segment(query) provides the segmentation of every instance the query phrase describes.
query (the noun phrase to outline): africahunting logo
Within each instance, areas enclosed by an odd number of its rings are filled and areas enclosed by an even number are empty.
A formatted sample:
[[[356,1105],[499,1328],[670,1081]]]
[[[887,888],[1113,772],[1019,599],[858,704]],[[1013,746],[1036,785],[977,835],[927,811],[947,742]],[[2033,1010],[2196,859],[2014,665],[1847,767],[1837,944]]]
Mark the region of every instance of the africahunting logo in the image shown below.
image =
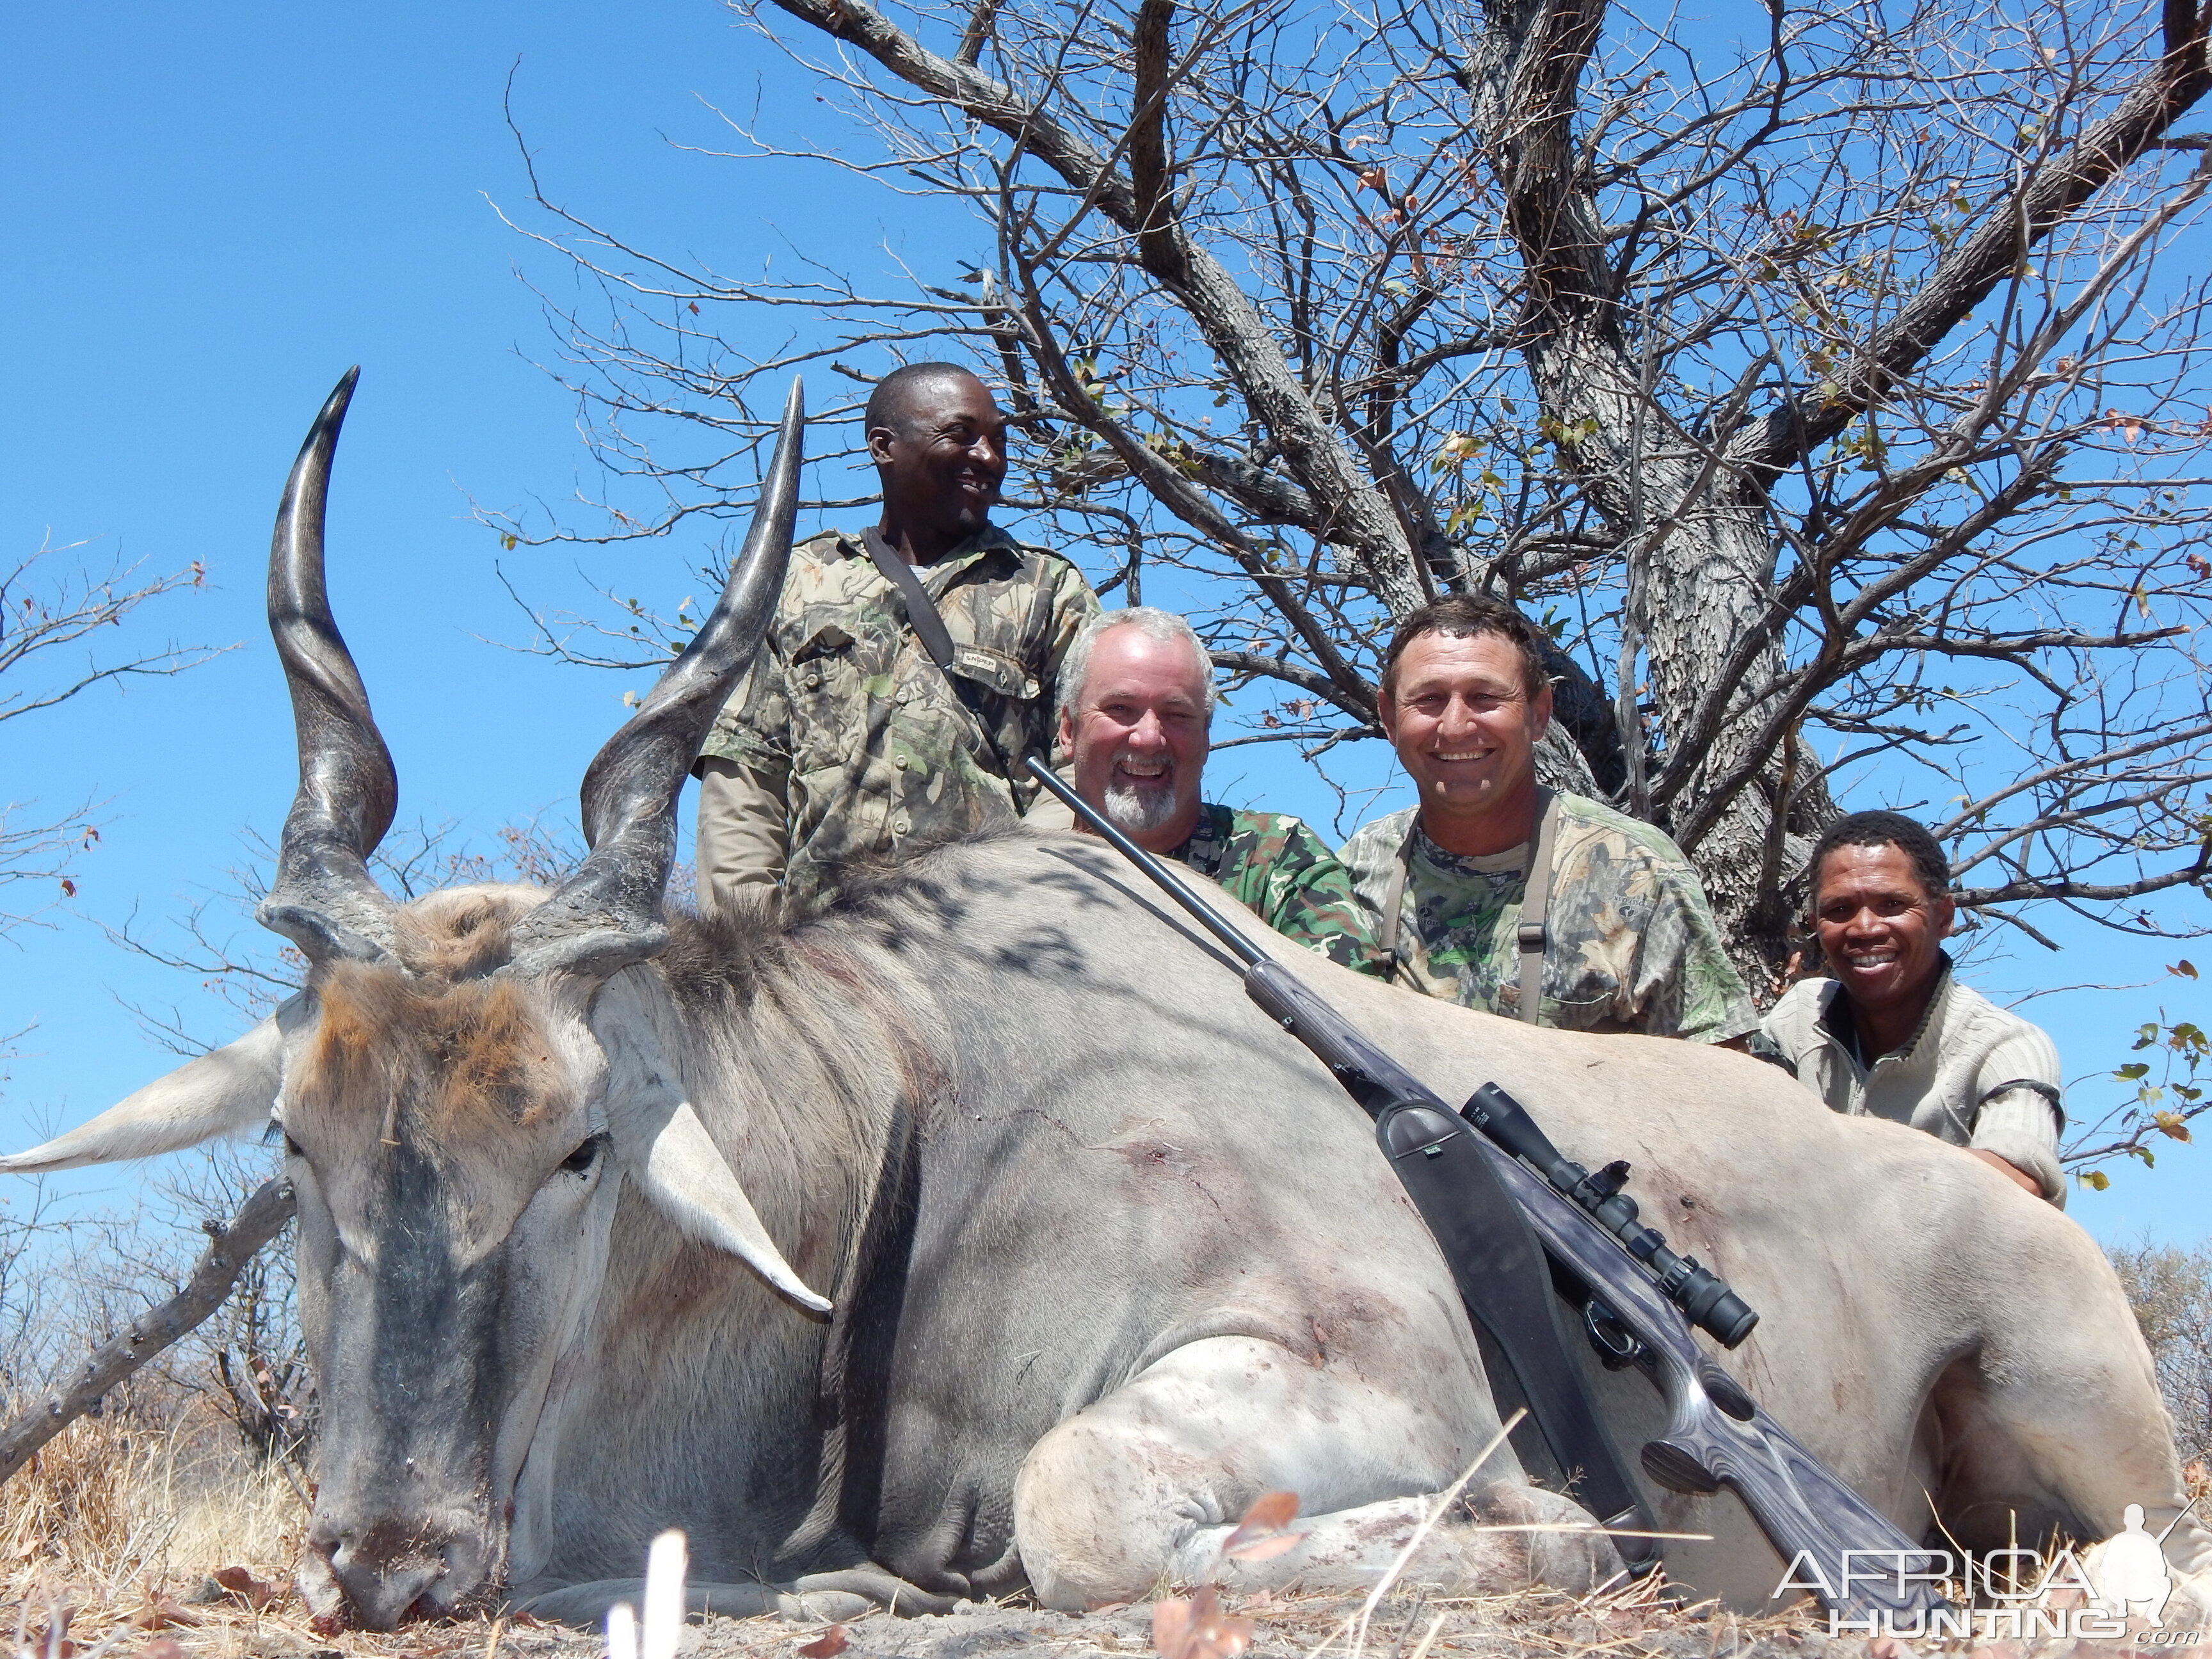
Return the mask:
[[[2122,1532],[2080,1554],[2067,1545],[2051,1553],[2019,1546],[1982,1552],[1846,1550],[1829,1571],[1811,1551],[1799,1551],[1770,1599],[1810,1591],[1829,1607],[1829,1634],[2019,1641],[2042,1638],[2114,1641],[2126,1639],[2131,1620],[2140,1622],[2132,1644],[2142,1648],[2188,1648],[2207,1640],[2212,1632],[2166,1627],[2165,1615],[2174,1594],[2173,1576],[2163,1548],[2166,1539],[2195,1506],[2194,1501],[2155,1535],[2147,1529],[2142,1505],[2126,1505]],[[1871,1605],[1880,1609],[1855,1617],[1836,1609]]]

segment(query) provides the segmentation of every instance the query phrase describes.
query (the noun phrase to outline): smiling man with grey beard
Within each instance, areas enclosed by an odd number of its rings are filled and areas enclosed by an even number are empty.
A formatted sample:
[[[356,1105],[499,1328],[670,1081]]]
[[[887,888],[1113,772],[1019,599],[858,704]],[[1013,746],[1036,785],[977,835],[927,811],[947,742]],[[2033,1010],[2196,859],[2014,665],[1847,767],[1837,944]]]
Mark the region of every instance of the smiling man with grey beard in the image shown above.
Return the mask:
[[[1200,793],[1214,698],[1210,655],[1185,618],[1155,608],[1133,607],[1105,614],[1087,624],[1065,656],[1060,676],[1060,746],[1073,759],[1076,792],[1148,852],[1187,866],[1212,878],[1286,938],[1361,972],[1379,969],[1341,866],[1315,834],[1295,817],[1207,804]]]

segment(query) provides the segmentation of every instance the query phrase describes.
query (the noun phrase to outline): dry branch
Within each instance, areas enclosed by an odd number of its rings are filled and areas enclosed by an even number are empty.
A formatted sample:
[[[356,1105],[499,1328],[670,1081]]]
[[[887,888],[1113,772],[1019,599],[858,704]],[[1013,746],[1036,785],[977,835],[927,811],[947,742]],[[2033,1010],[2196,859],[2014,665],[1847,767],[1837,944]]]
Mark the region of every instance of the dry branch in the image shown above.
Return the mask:
[[[198,1326],[223,1303],[246,1265],[289,1223],[295,1212],[295,1196],[289,1182],[279,1176],[264,1182],[241,1207],[228,1227],[208,1221],[211,1239],[182,1289],[93,1353],[76,1376],[0,1430],[0,1481],[13,1474],[52,1437],[154,1357]]]

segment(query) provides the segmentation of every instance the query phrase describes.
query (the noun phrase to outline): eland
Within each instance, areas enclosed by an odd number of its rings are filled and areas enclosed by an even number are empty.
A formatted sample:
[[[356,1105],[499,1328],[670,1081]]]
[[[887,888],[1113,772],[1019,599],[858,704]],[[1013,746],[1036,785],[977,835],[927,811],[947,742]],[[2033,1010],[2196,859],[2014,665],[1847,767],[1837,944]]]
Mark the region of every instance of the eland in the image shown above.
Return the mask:
[[[1500,1416],[1452,1278],[1354,1107],[1321,1066],[1244,1000],[1230,962],[1091,840],[1011,828],[855,877],[825,908],[700,920],[665,911],[678,795],[703,731],[754,658],[779,589],[796,505],[800,416],[796,387],[745,547],[712,615],[583,777],[586,857],[556,888],[464,885],[395,905],[366,867],[396,808],[396,774],[324,591],[323,505],[350,374],[323,408],[286,485],[271,554],[269,616],[296,713],[301,780],[260,919],[306,955],[305,987],[252,1030],[0,1169],[23,1173],[143,1157],[274,1126],[297,1199],[300,1306],[322,1404],[318,1489],[297,1576],[319,1620],[374,1627],[498,1601],[580,1620],[637,1595],[636,1562],[664,1528],[689,1534],[695,1607],[842,1615],[870,1603],[915,1612],[1027,1586],[1048,1606],[1079,1610],[1206,1575],[1237,1516],[1263,1492],[1299,1494],[1301,1543],[1228,1569],[1239,1586],[1370,1587],[1442,1491],[1498,1437]],[[2146,1349],[2114,1274],[2079,1226],[1954,1148],[1897,1124],[1836,1115],[1771,1066],[1687,1042],[1551,1032],[1421,999],[1286,948],[1279,955],[1447,1099],[1495,1079],[1532,1107],[1570,1157],[1631,1159],[1638,1199],[1765,1316],[1729,1367],[1778,1419],[1905,1529],[1975,1548],[2047,1533],[2104,1539],[2136,1504],[2158,1529],[2183,1514],[2180,1474]],[[1501,1443],[1413,1571],[1461,1593],[1542,1581],[1582,1589],[1619,1569],[1613,1547]],[[1734,1501],[1651,1489],[1672,1577],[1699,1592],[1765,1606],[1784,1569]],[[1583,1358],[1625,1444],[1659,1431],[1657,1396]],[[2185,1516],[2166,1547],[2177,1581],[2206,1602],[2212,1535]]]

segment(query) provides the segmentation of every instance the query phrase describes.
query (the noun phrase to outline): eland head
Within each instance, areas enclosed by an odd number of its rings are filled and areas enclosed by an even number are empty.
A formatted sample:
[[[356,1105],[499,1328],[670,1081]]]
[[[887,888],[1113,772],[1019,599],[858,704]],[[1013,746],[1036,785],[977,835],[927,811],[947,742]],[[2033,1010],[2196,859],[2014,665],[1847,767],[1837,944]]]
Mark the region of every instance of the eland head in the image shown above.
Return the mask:
[[[817,1318],[830,1308],[792,1267],[682,1091],[648,1018],[624,1014],[623,972],[665,947],[662,902],[676,848],[675,802],[708,725],[757,655],[781,585],[795,510],[803,407],[794,385],[747,542],[716,606],[631,719],[597,754],[580,787],[587,857],[555,890],[474,884],[395,905],[367,866],[396,808],[397,775],[326,598],[323,542],[328,472],[357,372],[348,372],[323,406],[293,467],[279,510],[270,562],[268,615],[295,708],[301,777],[259,921],[297,945],[310,965],[305,988],[239,1040],[185,1065],[75,1131],[0,1162],[0,1170],[28,1173],[146,1156],[273,1126],[298,1200],[301,1315],[325,1407],[318,1494],[299,1576],[318,1619],[388,1629],[409,1613],[461,1607],[501,1582],[518,1477],[560,1360],[599,1286],[618,1193],[626,1181],[684,1236],[740,1260],[787,1301]]]

